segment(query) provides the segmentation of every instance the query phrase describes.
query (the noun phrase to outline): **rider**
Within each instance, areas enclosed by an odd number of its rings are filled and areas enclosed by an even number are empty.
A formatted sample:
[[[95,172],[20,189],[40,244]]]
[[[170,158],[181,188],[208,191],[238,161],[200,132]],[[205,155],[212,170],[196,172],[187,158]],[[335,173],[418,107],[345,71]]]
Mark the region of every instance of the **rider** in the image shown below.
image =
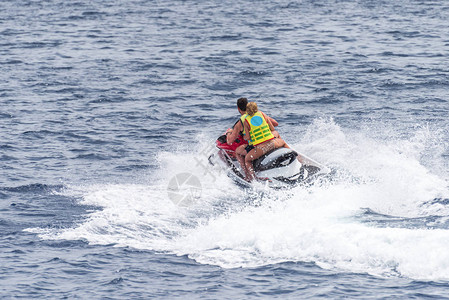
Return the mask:
[[[245,129],[243,124],[247,115],[246,111],[248,102],[247,98],[241,98],[237,99],[237,107],[239,112],[241,116],[237,122],[232,129],[228,129],[226,133],[228,146],[235,142],[235,140],[239,137],[240,133],[245,137]],[[238,160],[245,174],[248,174],[245,163],[245,157],[252,148],[251,145],[243,144],[238,147],[235,151],[237,160]],[[269,119],[274,127],[278,126],[278,122],[276,120],[265,115],[266,118]],[[279,133],[274,130],[272,132],[275,137],[279,137]]]
[[[249,141],[249,146],[247,147],[248,153],[245,157],[246,175],[244,180],[251,181],[255,176],[252,161],[272,150],[278,148],[285,147],[289,148],[285,141],[280,138],[277,138],[273,135],[274,127],[269,117],[266,116],[263,112],[259,111],[255,102],[251,102],[247,104],[246,111],[247,115],[244,122],[244,131],[248,134],[245,134],[244,139]]]

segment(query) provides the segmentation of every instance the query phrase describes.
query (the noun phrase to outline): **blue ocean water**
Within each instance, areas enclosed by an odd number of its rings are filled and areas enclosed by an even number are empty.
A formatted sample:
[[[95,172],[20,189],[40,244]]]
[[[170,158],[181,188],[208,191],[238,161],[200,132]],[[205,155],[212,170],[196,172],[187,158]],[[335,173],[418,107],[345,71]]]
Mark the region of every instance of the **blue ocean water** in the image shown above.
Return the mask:
[[[333,298],[449,298],[449,27],[449,2],[442,0],[364,1],[360,0],[244,1],[94,1],[1,1],[0,11],[0,298],[170,299]],[[208,165],[207,159],[217,136],[237,120],[236,99],[243,96],[258,102],[259,108],[279,122],[279,132],[293,148],[332,168],[332,174],[313,185],[275,192],[261,187],[248,191],[237,186],[220,170]],[[202,184],[190,205],[178,205],[170,199],[169,186],[174,177],[188,172]]]

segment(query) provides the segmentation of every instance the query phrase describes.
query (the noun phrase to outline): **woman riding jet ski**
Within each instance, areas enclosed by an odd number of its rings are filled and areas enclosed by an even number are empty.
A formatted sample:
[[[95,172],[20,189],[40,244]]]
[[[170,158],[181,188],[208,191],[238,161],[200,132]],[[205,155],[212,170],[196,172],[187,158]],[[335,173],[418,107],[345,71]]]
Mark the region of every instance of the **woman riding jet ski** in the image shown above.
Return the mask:
[[[247,149],[248,153],[245,157],[245,166],[246,172],[245,180],[251,181],[255,178],[255,173],[252,162],[263,155],[275,149],[284,147],[289,148],[285,142],[285,141],[280,138],[276,138],[273,134],[274,128],[270,120],[263,112],[259,111],[256,102],[252,102],[247,105],[247,115],[243,124],[245,132],[249,133],[244,136],[244,139],[248,141],[249,146]]]
[[[329,169],[303,155],[298,156],[298,153],[288,148],[284,141],[279,138],[275,138],[271,131],[273,128],[269,118],[262,113],[257,111],[257,105],[250,102],[246,108],[247,115],[242,114],[244,131],[250,133],[244,136],[240,132],[237,139],[231,144],[227,144],[227,135],[222,135],[217,139],[216,144],[218,151],[219,162],[224,164],[228,171],[228,175],[238,183],[244,185],[249,185],[248,179],[254,178],[266,181],[270,187],[286,187],[298,184],[302,182],[309,182],[319,174],[325,174],[329,173]],[[246,156],[243,164],[238,162],[238,152],[245,148],[249,150]],[[209,160],[214,165],[213,160],[216,156],[212,154]],[[233,126],[240,128],[239,124],[240,120]],[[245,140],[245,136],[249,141],[249,147]],[[227,130],[228,135],[233,131]]]

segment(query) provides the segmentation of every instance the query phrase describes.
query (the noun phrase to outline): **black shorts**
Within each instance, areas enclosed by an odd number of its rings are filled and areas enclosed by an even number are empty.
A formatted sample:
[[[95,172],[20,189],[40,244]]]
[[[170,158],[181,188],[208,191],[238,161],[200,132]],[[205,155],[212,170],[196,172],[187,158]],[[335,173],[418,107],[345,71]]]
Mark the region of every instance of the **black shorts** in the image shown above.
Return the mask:
[[[247,152],[248,154],[252,149],[256,148],[252,145],[247,145],[245,148],[245,149]]]

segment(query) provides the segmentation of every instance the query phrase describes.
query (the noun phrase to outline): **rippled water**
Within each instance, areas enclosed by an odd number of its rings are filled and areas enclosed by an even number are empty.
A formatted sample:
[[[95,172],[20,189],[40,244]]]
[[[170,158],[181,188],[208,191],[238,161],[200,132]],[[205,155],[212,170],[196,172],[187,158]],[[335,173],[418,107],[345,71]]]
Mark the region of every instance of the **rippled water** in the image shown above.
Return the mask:
[[[449,121],[449,2],[407,0],[395,1],[227,1],[52,1],[10,1],[0,3],[0,292],[1,298],[207,298],[403,298],[448,297],[449,262]],[[233,184],[221,170],[208,166],[207,159],[215,138],[234,122],[238,114],[234,102],[243,95],[257,102],[262,110],[280,122],[279,131],[292,147],[330,167],[333,175],[309,187],[299,187],[288,191],[244,190]],[[201,183],[200,195],[191,206],[178,206],[170,200],[166,186],[179,173],[193,174]]]

